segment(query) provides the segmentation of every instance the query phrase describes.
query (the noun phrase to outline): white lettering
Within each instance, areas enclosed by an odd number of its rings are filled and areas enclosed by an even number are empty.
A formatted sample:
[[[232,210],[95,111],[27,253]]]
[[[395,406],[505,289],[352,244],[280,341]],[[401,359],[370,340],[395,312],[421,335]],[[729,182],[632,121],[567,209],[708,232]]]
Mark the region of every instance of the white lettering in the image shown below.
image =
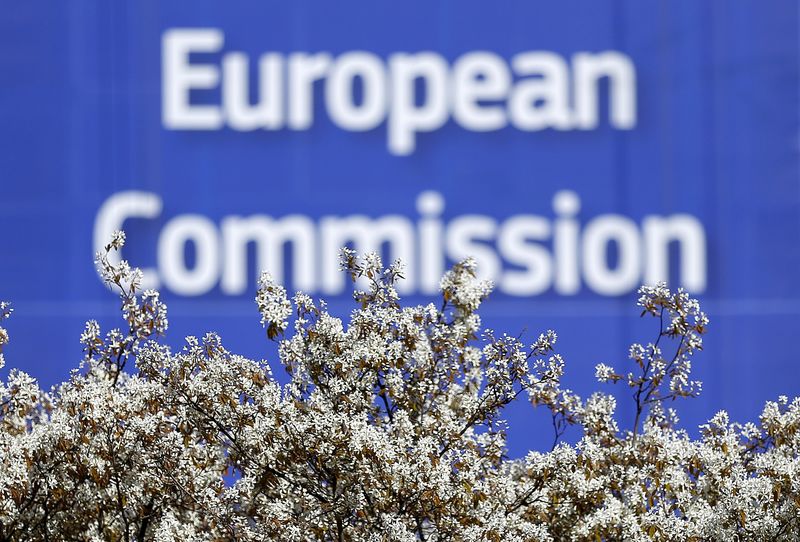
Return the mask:
[[[289,76],[288,87],[289,104],[288,127],[293,130],[306,130],[313,124],[314,112],[314,82],[323,78],[330,68],[331,56],[326,53],[311,55],[303,53],[294,53],[289,56],[288,69]]]
[[[519,129],[530,131],[540,130],[551,127],[561,130],[572,129],[571,115],[568,101],[569,93],[569,70],[562,57],[553,53],[539,52],[530,52],[517,55],[511,60],[515,73],[527,76],[534,75],[523,80],[515,86],[509,100],[509,112],[513,125]]]
[[[400,53],[391,56],[389,60],[392,82],[392,91],[388,131],[388,147],[394,154],[407,155],[414,151],[416,144],[416,133],[433,131],[439,128],[446,122],[448,113],[447,94],[447,64],[440,55],[428,52],[411,55]],[[415,88],[418,79],[422,82],[425,99],[420,103]]]
[[[703,292],[706,287],[706,243],[705,232],[700,222],[694,217],[684,214],[667,217],[647,216],[643,222],[647,264],[644,282],[651,285],[659,281],[669,282],[669,243],[677,240],[680,250],[680,283],[687,289],[693,292]]]
[[[562,295],[575,295],[580,289],[580,283],[578,257],[579,222],[574,218],[580,210],[580,200],[574,192],[565,190],[557,192],[553,199],[553,208],[559,218],[555,221],[554,255],[556,261],[555,288],[556,292]]]
[[[189,296],[201,295],[211,290],[218,281],[220,267],[218,230],[209,219],[201,215],[183,215],[173,219],[166,224],[160,236],[158,246],[158,256],[159,270],[167,288],[176,293]],[[188,243],[193,244],[195,255],[195,265],[190,269],[185,263],[185,248]]]
[[[283,124],[283,89],[282,84],[283,56],[276,54],[264,54],[259,63],[259,104],[250,105],[248,77],[248,63],[246,55],[239,53],[230,53],[223,59],[223,102],[226,119],[231,128],[242,131],[253,130],[260,128],[274,130],[281,128]]]
[[[190,105],[190,90],[195,89],[211,89],[219,84],[219,71],[217,67],[209,64],[189,64],[189,53],[211,53],[219,51],[222,47],[224,39],[223,33],[217,29],[172,29],[165,32],[163,36],[162,72],[163,116],[163,123],[166,128],[176,130],[219,130],[223,124],[222,114],[216,105]]]
[[[371,219],[364,216],[355,215],[347,217],[322,217],[320,224],[321,245],[322,291],[327,294],[336,294],[341,292],[345,285],[345,275],[339,270],[338,257],[340,248],[352,243],[358,253],[375,252],[381,253],[383,243],[389,244],[389,255],[392,260],[400,259],[408,269],[413,269],[416,263],[414,241],[414,233],[411,225],[405,217],[389,215],[376,219]],[[415,282],[412,274],[407,273],[406,279],[397,284],[398,292],[409,293],[415,289]]]
[[[127,219],[132,218],[153,219],[159,216],[162,210],[162,199],[154,193],[139,191],[125,191],[113,195],[104,202],[98,211],[94,226],[93,238],[94,252],[101,252],[110,239],[114,231],[123,229]],[[142,289],[156,289],[160,286],[158,276],[155,270],[138,266],[142,271]],[[119,251],[111,251],[108,255],[109,262],[116,265],[121,261],[121,255]]]
[[[383,64],[377,56],[367,52],[351,52],[340,56],[332,69],[326,86],[326,105],[332,120],[339,126],[347,130],[362,131],[373,129],[383,122],[386,114],[386,77]],[[357,78],[362,81],[363,95],[360,106],[354,103],[353,95],[354,83]]]
[[[502,292],[517,296],[536,295],[545,291],[552,285],[552,260],[548,251],[543,246],[528,241],[544,241],[548,239],[551,233],[550,223],[543,217],[522,215],[509,218],[504,223],[498,239],[498,247],[501,254],[508,262],[523,267],[525,270],[505,270],[499,285]]]
[[[472,52],[461,56],[453,66],[453,117],[459,124],[468,129],[478,131],[499,130],[507,124],[505,112],[501,105],[481,105],[480,101],[498,101],[506,98],[511,82],[511,77],[506,63],[498,56],[489,52]]]
[[[257,272],[265,270],[270,272],[276,281],[284,282],[284,267],[283,248],[290,242],[294,251],[292,284],[299,290],[310,291],[315,288],[315,261],[316,237],[313,224],[306,216],[292,215],[279,220],[273,220],[265,216],[258,215],[245,218],[236,216],[225,218],[222,222],[222,232],[225,267],[222,274],[221,289],[227,295],[237,295],[245,292],[248,284],[247,245],[254,241],[257,249]]]
[[[440,216],[444,209],[445,203],[441,194],[433,191],[426,191],[419,195],[416,202],[417,210],[421,217],[418,228],[419,232],[420,290],[427,295],[438,291],[440,281],[443,275],[445,266],[443,250],[443,226]]]
[[[646,216],[640,226],[621,214],[604,214],[585,220],[580,217],[581,201],[576,193],[564,189],[553,197],[551,217],[528,214],[513,215],[503,221],[479,214],[459,215],[444,221],[445,200],[439,192],[425,191],[416,198],[417,219],[398,215],[371,217],[362,215],[310,217],[296,214],[278,218],[262,215],[222,217],[218,225],[199,214],[178,215],[165,222],[157,242],[157,268],[144,269],[145,287],[164,286],[178,295],[199,296],[218,286],[222,295],[239,296],[254,286],[259,270],[268,270],[279,282],[291,281],[291,288],[334,295],[344,292],[346,277],[337,267],[340,247],[351,246],[361,253],[375,251],[389,260],[400,259],[405,264],[404,277],[396,286],[402,294],[435,294],[446,265],[471,256],[477,260],[479,276],[497,281],[500,292],[513,296],[534,296],[551,290],[560,295],[575,295],[585,286],[588,291],[608,297],[632,292],[642,282],[651,283],[669,279],[671,269],[675,267],[678,285],[700,294],[706,288],[706,237],[702,224],[691,215]],[[138,221],[158,219],[162,211],[161,197],[149,192],[127,191],[110,196],[98,210],[94,227],[94,245],[100,251],[113,231],[127,225],[135,228]],[[673,253],[680,254],[674,263],[669,260]],[[249,254],[254,253],[256,262],[249,262]]]
[[[639,234],[636,225],[628,218],[616,215],[602,215],[589,222],[583,233],[582,256],[584,277],[587,284],[591,289],[604,295],[619,295],[630,291],[638,286],[641,269],[641,258]],[[607,253],[608,245],[612,242],[616,244],[617,260],[615,268],[609,268]]]
[[[488,216],[474,215],[464,215],[451,220],[446,235],[446,245],[447,255],[454,261],[459,261],[473,256],[477,264],[477,273],[481,279],[496,280],[500,273],[501,264],[494,249],[485,243],[490,242],[496,237],[497,227],[496,221]]]
[[[574,56],[574,109],[576,127],[584,130],[593,129],[598,126],[598,81],[606,76],[609,80],[610,118],[611,125],[620,129],[632,129],[636,124],[636,115],[635,70],[629,58],[613,50],[597,54],[579,53]]]
[[[255,85],[250,80],[250,58],[243,52],[226,52],[221,55],[221,67],[210,61],[189,62],[192,53],[218,53],[224,45],[224,35],[219,29],[168,29],[162,37],[162,64],[163,126],[173,130],[219,130],[225,127],[240,131],[289,129],[299,131],[309,130],[315,122],[315,98],[321,89],[326,114],[332,123],[347,131],[369,131],[385,123],[388,150],[395,155],[411,155],[416,149],[418,134],[439,130],[450,120],[465,129],[479,132],[499,130],[510,124],[521,131],[593,129],[599,127],[603,95],[599,88],[601,81],[608,81],[608,124],[626,131],[636,126],[636,74],[631,58],[616,51],[574,53],[571,62],[552,51],[528,51],[515,54],[509,61],[490,51],[467,51],[450,64],[441,54],[431,51],[390,54],[386,60],[368,51],[347,51],[335,57],[330,52],[268,52],[259,56]],[[222,77],[220,103],[209,103],[209,95],[200,103],[192,103],[193,91],[216,90]],[[250,96],[250,88],[258,89],[257,96]]]

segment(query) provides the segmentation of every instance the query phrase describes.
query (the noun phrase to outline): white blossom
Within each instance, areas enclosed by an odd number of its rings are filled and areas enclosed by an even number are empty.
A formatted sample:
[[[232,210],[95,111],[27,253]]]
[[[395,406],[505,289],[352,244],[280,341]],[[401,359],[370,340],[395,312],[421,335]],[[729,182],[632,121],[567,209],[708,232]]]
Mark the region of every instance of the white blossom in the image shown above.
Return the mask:
[[[547,330],[529,348],[516,336],[483,329],[476,311],[492,287],[477,278],[474,260],[459,263],[442,278],[440,303],[403,307],[394,285],[403,273],[398,262],[384,269],[377,253],[360,258],[351,250],[342,251],[342,269],[356,282],[356,308],[346,322],[328,313],[326,304],[301,293],[292,296],[265,274],[255,300],[268,336],[279,342],[279,363],[289,374],[289,383],[279,385],[269,364],[230,353],[215,333],[189,338],[176,350],[156,340],[168,327],[166,308],[155,291],[140,292],[141,273],[126,263],[112,264],[107,254],[122,247],[125,235],[118,231],[96,261],[105,281],[120,291],[122,326],[105,332],[91,320],[80,337],[85,359],[68,380],[45,393],[28,374],[12,370],[0,388],[0,540],[132,540],[351,541],[796,540],[800,535],[800,400],[782,396],[767,403],[757,423],[736,424],[722,411],[702,426],[697,440],[678,427],[673,400],[699,394],[701,384],[691,379],[692,358],[701,348],[708,321],[695,300],[662,284],[640,289],[639,307],[658,321],[656,338],[632,345],[621,373],[601,362],[594,372],[599,381],[620,386],[634,401],[619,401],[612,395],[596,391],[585,400],[561,385],[567,362],[554,350],[557,334]],[[503,409],[521,395],[553,419],[553,449],[532,451],[521,459],[508,459]],[[559,441],[568,426],[576,426],[583,434],[575,446]],[[616,415],[623,408],[635,414],[631,427],[622,426]],[[0,302],[0,322],[10,315],[10,305]],[[0,327],[0,349],[8,343],[8,332]]]

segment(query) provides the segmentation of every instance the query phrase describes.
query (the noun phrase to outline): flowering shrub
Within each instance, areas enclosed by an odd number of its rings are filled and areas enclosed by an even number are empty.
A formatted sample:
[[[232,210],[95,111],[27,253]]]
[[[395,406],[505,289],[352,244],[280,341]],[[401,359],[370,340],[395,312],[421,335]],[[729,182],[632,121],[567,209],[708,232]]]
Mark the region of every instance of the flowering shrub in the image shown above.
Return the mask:
[[[347,324],[327,312],[325,304],[298,292],[290,301],[284,289],[263,274],[256,300],[268,338],[278,341],[280,362],[290,376],[286,386],[274,380],[270,366],[226,351],[219,336],[189,337],[178,352],[153,340],[167,329],[166,309],[155,291],[140,292],[141,273],[124,262],[113,266],[107,255],[125,242],[120,232],[97,258],[103,279],[121,292],[124,327],[103,333],[96,322],[89,322],[81,338],[86,356],[69,380],[44,393],[30,376],[14,370],[0,388],[0,540],[278,540],[429,541],[490,540],[794,540],[800,537],[800,400],[767,402],[758,425],[732,423],[723,411],[703,426],[699,441],[675,427],[676,415],[664,402],[698,394],[701,383],[691,380],[691,360],[709,323],[694,299],[660,285],[640,289],[642,316],[654,316],[658,330],[652,343],[630,347],[630,370],[597,365],[597,380],[631,389],[636,416],[635,426],[625,429],[616,422],[614,396],[599,392],[584,400],[560,386],[565,362],[553,351],[557,335],[549,330],[528,346],[515,337],[482,329],[478,310],[491,285],[476,279],[473,261],[458,263],[442,278],[440,305],[402,307],[394,286],[402,271],[397,264],[384,268],[378,256],[342,251],[343,270],[367,286],[353,294],[358,306]],[[502,408],[518,399],[550,411],[556,439],[551,451],[533,451],[520,461],[507,459]],[[568,425],[580,426],[584,435],[575,447],[558,441]],[[10,306],[0,303],[0,320],[10,315]],[[9,339],[0,327],[0,350]]]

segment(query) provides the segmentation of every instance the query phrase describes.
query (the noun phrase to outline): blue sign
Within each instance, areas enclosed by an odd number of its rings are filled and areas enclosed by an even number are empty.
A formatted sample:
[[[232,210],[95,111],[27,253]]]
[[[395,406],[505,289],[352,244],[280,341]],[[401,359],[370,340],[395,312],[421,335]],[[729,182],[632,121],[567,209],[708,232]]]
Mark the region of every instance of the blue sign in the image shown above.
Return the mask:
[[[169,343],[179,347],[185,335],[217,331],[231,350],[277,363],[275,349],[264,336],[253,300],[259,270],[266,269],[288,286],[329,300],[333,312],[348,315],[350,288],[338,267],[337,250],[346,245],[406,263],[401,292],[410,304],[434,299],[441,274],[450,264],[472,255],[496,291],[482,311],[485,325],[533,340],[543,329],[556,329],[567,364],[566,382],[584,397],[597,388],[593,367],[602,361],[625,372],[628,344],[655,338],[655,323],[639,320],[635,303],[637,286],[664,280],[699,297],[711,320],[705,349],[694,365],[705,391],[701,397],[677,406],[689,429],[724,408],[742,422],[756,418],[765,399],[800,394],[800,376],[792,340],[800,321],[800,298],[794,293],[800,256],[798,5],[794,2],[592,2],[567,4],[466,2],[379,4],[354,2],[230,3],[143,2],[132,4],[76,2],[51,6],[45,13],[21,4],[1,23],[0,156],[0,299],[14,302],[7,361],[50,385],[65,378],[82,358],[78,339],[85,320],[96,317],[107,328],[120,324],[116,299],[98,280],[92,257],[117,228],[128,232],[123,257],[143,269],[145,286],[160,289],[170,309]],[[550,444],[547,415],[521,403],[509,409],[511,455]],[[621,393],[618,408],[624,421],[633,419],[633,404]]]

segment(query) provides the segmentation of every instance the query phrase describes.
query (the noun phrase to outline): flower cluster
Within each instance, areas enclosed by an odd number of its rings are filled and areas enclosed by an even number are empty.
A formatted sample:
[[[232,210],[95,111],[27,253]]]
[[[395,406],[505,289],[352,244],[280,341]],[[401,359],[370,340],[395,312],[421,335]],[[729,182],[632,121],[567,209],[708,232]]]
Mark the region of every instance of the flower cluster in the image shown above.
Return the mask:
[[[0,368],[4,367],[3,347],[9,342],[9,338],[7,330],[0,326]],[[11,306],[8,302],[0,302],[0,322],[8,318],[13,310]]]
[[[190,337],[176,350],[154,340],[167,329],[166,309],[155,292],[138,292],[142,273],[108,257],[125,242],[120,232],[97,259],[104,280],[120,291],[124,327],[104,332],[91,320],[81,337],[86,358],[69,380],[44,393],[30,376],[13,371],[0,390],[0,540],[154,540],[329,541],[796,540],[800,532],[800,400],[768,402],[758,424],[735,424],[722,411],[702,427],[697,441],[675,426],[676,415],[663,402],[700,393],[700,384],[691,379],[691,358],[700,348],[708,322],[696,301],[663,285],[641,289],[640,307],[660,323],[654,341],[630,347],[630,371],[599,364],[595,375],[600,382],[630,387],[637,419],[631,428],[619,428],[616,398],[601,391],[583,399],[560,385],[566,362],[555,352],[556,334],[549,330],[528,346],[520,338],[483,329],[477,312],[492,286],[476,278],[474,261],[458,263],[442,278],[439,304],[402,306],[394,284],[403,277],[399,263],[384,268],[378,256],[342,251],[342,268],[357,282],[356,307],[346,322],[328,312],[325,304],[301,293],[292,296],[265,274],[255,298],[268,338],[279,342],[279,363],[288,374],[288,383],[278,383],[269,364],[229,353],[218,336]],[[503,409],[518,399],[546,409],[553,418],[554,447],[514,460],[507,458]],[[574,447],[559,440],[568,425],[583,431]],[[10,306],[1,304],[0,321],[10,314]],[[0,349],[9,339],[0,327]]]

